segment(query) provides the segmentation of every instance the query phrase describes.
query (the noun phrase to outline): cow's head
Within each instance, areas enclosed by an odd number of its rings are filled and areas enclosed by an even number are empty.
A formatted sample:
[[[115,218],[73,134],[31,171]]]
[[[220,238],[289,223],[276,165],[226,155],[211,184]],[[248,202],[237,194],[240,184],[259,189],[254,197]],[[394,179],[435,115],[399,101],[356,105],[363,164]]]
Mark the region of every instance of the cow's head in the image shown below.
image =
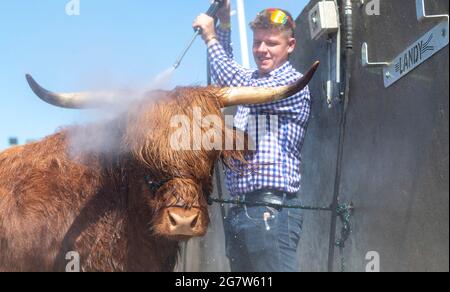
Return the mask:
[[[303,78],[291,85],[277,88],[218,88],[214,87],[198,88],[178,88],[174,90],[153,92],[132,104],[125,115],[125,123],[120,147],[132,156],[139,170],[135,171],[134,185],[135,195],[141,197],[138,201],[147,206],[150,213],[149,223],[154,234],[177,240],[182,240],[197,236],[202,236],[206,233],[209,221],[207,199],[213,192],[212,179],[215,162],[220,158],[228,167],[232,167],[232,162],[238,160],[245,163],[245,150],[223,150],[227,139],[235,140],[242,136],[227,128],[221,113],[221,108],[231,106],[244,104],[248,105],[272,102],[291,96],[300,91],[309,83],[320,63],[316,62]],[[85,92],[86,93],[53,93],[42,88],[28,74],[27,79],[32,89],[41,99],[56,106],[68,108],[88,108],[102,104],[102,95],[110,102],[114,94]],[[219,123],[212,124],[210,128],[198,124],[197,131],[192,129],[198,121],[194,115],[195,109],[201,109],[202,117],[213,116],[218,117]],[[206,149],[201,141],[205,133],[215,133],[214,137],[222,137],[222,146]],[[180,133],[188,140],[189,149],[173,147],[173,142]],[[185,117],[185,123],[173,125],[176,116]]]
[[[195,179],[174,178],[166,183],[149,197],[147,202],[154,212],[152,217],[151,226],[153,233],[167,237],[176,240],[182,240],[205,235],[209,222],[207,202],[207,198],[210,194],[210,190],[204,189],[203,183],[208,183],[209,178],[202,182]]]

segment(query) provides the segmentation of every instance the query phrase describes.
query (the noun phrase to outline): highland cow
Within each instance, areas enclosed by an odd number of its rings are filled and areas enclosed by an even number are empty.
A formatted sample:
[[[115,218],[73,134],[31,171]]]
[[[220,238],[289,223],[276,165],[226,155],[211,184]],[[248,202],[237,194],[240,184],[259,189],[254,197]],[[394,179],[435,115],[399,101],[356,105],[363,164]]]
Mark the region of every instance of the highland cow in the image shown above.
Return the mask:
[[[213,191],[212,178],[215,163],[220,159],[231,168],[234,160],[245,161],[245,151],[231,150],[206,150],[178,151],[171,149],[169,141],[171,133],[170,120],[175,115],[184,115],[192,117],[192,107],[200,107],[205,114],[221,116],[221,108],[232,105],[272,102],[288,97],[303,89],[314,75],[317,63],[302,79],[290,86],[278,88],[179,88],[167,92],[163,91],[155,92],[137,101],[123,114],[105,127],[93,125],[68,127],[38,142],[11,148],[0,154],[0,271],[64,271],[67,263],[66,254],[74,251],[80,255],[80,267],[82,271],[173,271],[177,260],[180,242],[206,234],[209,221],[207,206],[207,199]],[[32,89],[40,98],[54,105],[70,108],[83,108],[92,106],[102,102],[93,94],[85,93],[61,94],[50,92],[39,86],[31,77],[27,76]],[[74,133],[93,130],[105,131],[114,129],[112,148],[102,152],[88,151],[72,153],[70,140]],[[231,132],[234,140],[238,136],[235,131],[227,131],[225,126],[215,128],[222,137]]]

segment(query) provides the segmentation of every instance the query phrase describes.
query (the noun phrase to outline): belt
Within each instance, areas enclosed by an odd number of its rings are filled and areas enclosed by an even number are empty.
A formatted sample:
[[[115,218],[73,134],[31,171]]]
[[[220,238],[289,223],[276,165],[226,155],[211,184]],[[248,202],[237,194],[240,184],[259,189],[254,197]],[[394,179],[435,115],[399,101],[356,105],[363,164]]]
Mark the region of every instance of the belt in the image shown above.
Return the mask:
[[[289,193],[276,190],[260,190],[257,191],[238,196],[238,199],[241,201],[252,204],[269,204],[274,207],[279,206],[280,210],[282,208],[281,206],[285,204],[286,199],[290,199],[297,198],[297,194],[293,193]]]

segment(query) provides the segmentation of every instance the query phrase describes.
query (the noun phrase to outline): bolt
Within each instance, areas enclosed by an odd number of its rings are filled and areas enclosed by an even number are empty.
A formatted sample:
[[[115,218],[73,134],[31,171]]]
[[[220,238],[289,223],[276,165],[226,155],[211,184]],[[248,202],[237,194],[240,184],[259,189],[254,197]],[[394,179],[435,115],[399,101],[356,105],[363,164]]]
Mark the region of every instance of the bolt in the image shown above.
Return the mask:
[[[443,29],[442,32],[442,37],[446,38],[444,37],[446,37],[446,32],[447,34],[446,29]]]

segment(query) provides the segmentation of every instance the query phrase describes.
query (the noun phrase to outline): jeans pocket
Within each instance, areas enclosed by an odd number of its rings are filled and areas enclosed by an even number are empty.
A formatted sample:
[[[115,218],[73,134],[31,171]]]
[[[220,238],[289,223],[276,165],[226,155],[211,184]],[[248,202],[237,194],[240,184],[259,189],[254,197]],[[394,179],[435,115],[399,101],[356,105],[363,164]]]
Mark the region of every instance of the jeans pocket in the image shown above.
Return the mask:
[[[250,253],[263,251],[264,250],[274,250],[278,246],[277,241],[277,224],[278,212],[276,209],[268,207],[253,207],[245,209],[245,221],[243,225],[243,235],[245,238],[247,248]]]

